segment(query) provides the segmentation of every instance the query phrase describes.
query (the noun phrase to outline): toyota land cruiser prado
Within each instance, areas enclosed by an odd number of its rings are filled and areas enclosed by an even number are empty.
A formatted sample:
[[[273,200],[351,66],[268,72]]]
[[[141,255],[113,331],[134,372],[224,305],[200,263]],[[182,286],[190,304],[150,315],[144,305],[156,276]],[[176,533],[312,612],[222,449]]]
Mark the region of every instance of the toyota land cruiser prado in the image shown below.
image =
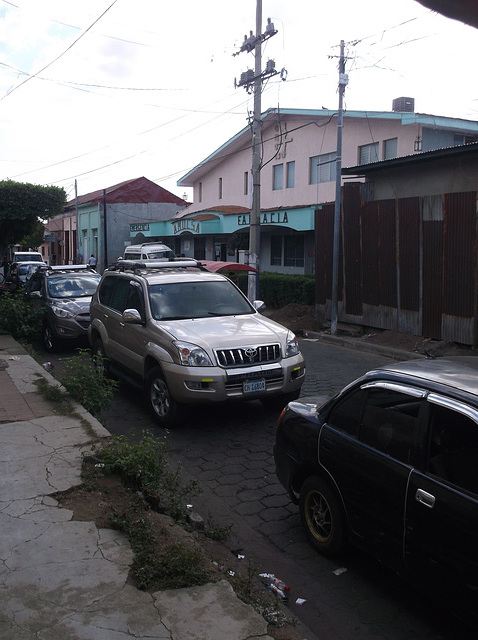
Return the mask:
[[[123,260],[104,272],[91,304],[91,323],[88,333],[97,366],[143,388],[157,422],[163,426],[170,426],[177,422],[181,405],[255,399],[283,408],[289,400],[298,398],[305,374],[305,363],[295,336],[291,331],[260,314],[263,303],[256,301],[252,305],[237,286],[225,276],[207,271],[196,260],[178,260],[174,262],[138,262]]]

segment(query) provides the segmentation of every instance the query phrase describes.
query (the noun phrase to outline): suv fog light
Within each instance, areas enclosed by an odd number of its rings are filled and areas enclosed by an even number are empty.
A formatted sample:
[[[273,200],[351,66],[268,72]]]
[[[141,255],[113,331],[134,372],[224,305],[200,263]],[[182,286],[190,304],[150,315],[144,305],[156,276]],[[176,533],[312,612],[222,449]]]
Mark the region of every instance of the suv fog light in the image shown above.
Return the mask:
[[[294,369],[293,370],[291,373],[291,379],[294,380],[300,377],[303,373],[302,368],[300,367],[298,367]]]
[[[186,381],[185,383],[187,388],[191,390],[202,390],[207,389],[209,388],[209,384],[214,380],[211,379],[204,379],[200,381]]]

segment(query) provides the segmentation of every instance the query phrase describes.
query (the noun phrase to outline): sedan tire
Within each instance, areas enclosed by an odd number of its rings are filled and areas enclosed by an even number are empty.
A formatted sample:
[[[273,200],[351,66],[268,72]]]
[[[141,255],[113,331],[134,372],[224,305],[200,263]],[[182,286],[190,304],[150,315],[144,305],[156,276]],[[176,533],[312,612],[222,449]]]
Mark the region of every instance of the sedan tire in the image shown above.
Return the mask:
[[[327,482],[317,476],[310,476],[301,487],[299,504],[301,520],[309,541],[312,546],[324,556],[333,556],[337,554],[344,548],[346,541],[346,529],[343,511],[336,494]]]

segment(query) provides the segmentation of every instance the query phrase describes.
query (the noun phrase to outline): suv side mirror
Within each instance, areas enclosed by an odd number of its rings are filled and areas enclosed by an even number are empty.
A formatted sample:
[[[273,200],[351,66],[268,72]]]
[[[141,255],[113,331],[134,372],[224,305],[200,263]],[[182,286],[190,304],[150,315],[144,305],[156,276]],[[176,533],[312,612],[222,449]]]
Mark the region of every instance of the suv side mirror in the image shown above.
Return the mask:
[[[122,313],[122,318],[125,323],[132,324],[142,324],[143,321],[139,312],[135,309],[127,309]]]
[[[260,312],[266,309],[266,306],[264,302],[260,300],[255,300],[253,303],[253,305],[256,311]]]

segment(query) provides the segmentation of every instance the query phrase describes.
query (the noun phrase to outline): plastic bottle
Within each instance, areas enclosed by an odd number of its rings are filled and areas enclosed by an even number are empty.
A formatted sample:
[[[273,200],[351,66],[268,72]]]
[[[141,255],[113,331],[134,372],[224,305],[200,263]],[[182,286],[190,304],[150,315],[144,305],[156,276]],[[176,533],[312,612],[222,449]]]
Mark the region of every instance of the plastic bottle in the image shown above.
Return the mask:
[[[288,600],[288,594],[290,590],[290,587],[286,585],[283,581],[278,578],[273,578],[273,579],[269,586],[269,591],[282,599],[286,603]]]

